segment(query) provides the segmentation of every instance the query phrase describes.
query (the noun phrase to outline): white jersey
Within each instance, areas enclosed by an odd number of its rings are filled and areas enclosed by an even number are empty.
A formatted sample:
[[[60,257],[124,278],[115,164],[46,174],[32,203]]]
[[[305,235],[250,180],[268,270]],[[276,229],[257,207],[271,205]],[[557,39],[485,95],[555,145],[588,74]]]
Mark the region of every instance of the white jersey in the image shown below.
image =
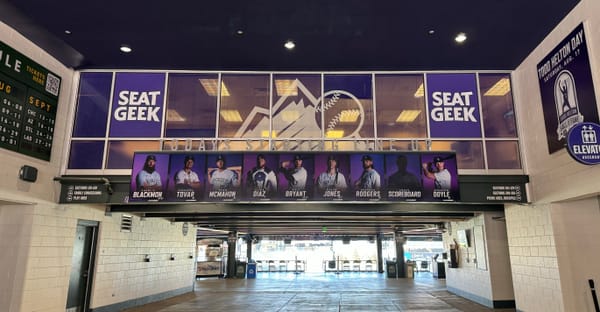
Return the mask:
[[[319,188],[323,190],[330,189],[328,190],[333,190],[333,189],[342,191],[346,189],[347,185],[345,177],[342,173],[337,172],[336,174],[331,175],[327,172],[324,172],[319,175],[317,182]]]
[[[210,184],[212,185],[212,189],[217,190],[230,189],[235,188],[239,186],[239,181],[238,174],[234,171],[227,169],[221,171],[217,170],[213,170],[210,174]]]
[[[138,189],[152,188],[157,187],[161,187],[162,185],[161,178],[158,172],[154,171],[151,173],[146,172],[148,171],[142,170],[137,174],[136,181]]]
[[[182,169],[178,171],[174,178],[176,186],[188,186],[188,187],[193,183],[200,183],[198,175],[194,172],[190,170],[190,172],[189,173]]]
[[[359,181],[359,188],[364,189],[376,189],[376,190],[380,189],[381,185],[380,176],[376,170],[372,169],[373,170],[365,170],[362,174]]]
[[[451,187],[451,175],[447,169],[441,170],[443,171],[433,173],[435,177],[435,182],[434,180],[435,188],[438,189],[450,189]]]
[[[307,180],[307,172],[305,168],[301,167],[299,168],[295,168],[290,170],[290,175],[292,178],[289,182],[289,189],[292,190],[304,190],[306,186]]]

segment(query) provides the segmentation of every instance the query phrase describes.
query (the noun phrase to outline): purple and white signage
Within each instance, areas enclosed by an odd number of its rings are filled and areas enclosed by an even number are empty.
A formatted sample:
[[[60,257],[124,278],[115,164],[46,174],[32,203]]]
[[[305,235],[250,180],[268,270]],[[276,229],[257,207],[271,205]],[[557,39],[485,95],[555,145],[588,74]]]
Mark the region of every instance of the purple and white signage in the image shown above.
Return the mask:
[[[569,130],[574,126],[584,121],[598,123],[599,121],[596,99],[592,77],[583,24],[580,24],[547,55],[538,63],[537,67],[547,139],[548,149],[550,154],[563,149]]]
[[[165,82],[165,73],[117,73],[116,76],[111,115],[110,137],[160,137],[163,112],[163,105]]]
[[[427,74],[428,105],[430,128],[430,133],[432,138],[481,138],[480,114],[476,78],[475,74]]]
[[[598,134],[600,131],[600,125],[589,122],[584,122],[575,125],[570,130],[567,136],[567,144],[570,155],[577,161],[583,164],[592,165],[600,164],[600,142],[598,139]]]

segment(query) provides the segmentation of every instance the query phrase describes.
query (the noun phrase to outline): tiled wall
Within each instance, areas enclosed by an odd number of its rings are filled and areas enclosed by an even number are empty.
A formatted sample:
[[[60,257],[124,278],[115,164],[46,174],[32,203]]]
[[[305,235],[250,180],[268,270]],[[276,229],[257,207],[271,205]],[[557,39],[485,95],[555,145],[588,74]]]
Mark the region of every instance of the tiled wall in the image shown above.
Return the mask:
[[[182,223],[172,223],[163,219],[148,219],[141,221],[139,217],[134,217],[132,233],[120,232],[120,214],[104,216],[104,207],[87,207],[80,205],[51,205],[41,203],[36,205],[24,205],[0,206],[0,247],[3,251],[0,255],[0,273],[8,278],[0,279],[0,307],[11,307],[4,311],[64,311],[66,304],[76,227],[78,219],[101,221],[97,251],[95,276],[93,286],[91,307],[95,308],[179,289],[192,287],[195,276],[195,260],[189,257],[195,254],[195,228],[191,225],[187,236],[182,235]],[[146,254],[151,255],[151,262],[143,262]],[[170,260],[172,254],[176,260]]]
[[[95,279],[92,306],[94,308],[160,293],[192,286],[195,278],[195,228],[191,226],[187,236],[182,235],[182,223],[173,223],[160,219],[148,219],[142,220],[134,216],[132,233],[121,232],[118,224],[121,214],[114,214],[109,222],[104,223],[100,232],[101,240],[98,247],[97,268]],[[143,261],[147,254],[151,258],[150,262]],[[171,260],[172,254],[176,260]]]
[[[599,201],[597,197],[553,204],[551,211],[551,216],[554,233],[558,264],[565,311],[594,311],[593,301],[588,281],[590,279],[594,280],[596,288],[600,288],[600,244],[598,240],[600,236],[600,212]]]
[[[550,208],[550,204],[534,206],[510,206],[505,209],[508,238],[512,269],[512,276],[516,305],[519,310],[526,311],[563,311],[562,289],[558,272],[558,266]]]
[[[446,284],[450,291],[488,306],[493,306],[494,301],[514,301],[512,290],[512,280],[505,275],[510,275],[510,265],[508,259],[508,251],[506,241],[505,226],[503,222],[497,221],[492,217],[503,218],[503,213],[483,213],[464,222],[451,222],[450,228],[443,236],[445,250],[449,250],[451,244],[458,243],[457,230],[470,230],[470,247],[459,246],[459,268],[447,268],[446,275]],[[475,245],[474,230],[478,226],[483,226],[484,240]],[[485,259],[477,259],[476,247],[481,248],[485,246],[486,250],[483,254]],[[484,261],[488,264],[485,268],[477,265],[477,261]]]

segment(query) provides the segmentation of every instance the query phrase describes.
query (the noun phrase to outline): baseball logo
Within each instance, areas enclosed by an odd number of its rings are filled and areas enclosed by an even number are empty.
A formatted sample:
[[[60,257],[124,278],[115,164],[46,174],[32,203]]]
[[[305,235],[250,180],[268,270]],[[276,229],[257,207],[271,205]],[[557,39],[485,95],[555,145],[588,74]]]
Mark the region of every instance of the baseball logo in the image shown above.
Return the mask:
[[[317,107],[316,112],[318,115],[316,116],[319,120],[321,112],[323,112],[324,120],[324,126],[325,134],[334,131],[344,131],[343,138],[352,137],[360,137],[359,132],[363,125],[364,124],[365,116],[364,108],[358,99],[352,94],[343,90],[331,90],[323,94],[323,99],[327,99],[325,102],[321,101],[322,105]],[[344,122],[349,122],[354,123],[358,118],[358,122],[349,134],[347,134],[340,124]]]

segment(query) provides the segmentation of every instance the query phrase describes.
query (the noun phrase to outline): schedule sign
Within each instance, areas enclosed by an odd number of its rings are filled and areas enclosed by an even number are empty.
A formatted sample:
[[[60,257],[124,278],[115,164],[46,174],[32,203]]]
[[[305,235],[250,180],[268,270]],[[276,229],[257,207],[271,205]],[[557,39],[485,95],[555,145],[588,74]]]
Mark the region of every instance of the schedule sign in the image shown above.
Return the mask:
[[[53,136],[61,78],[8,46],[0,41],[0,147],[43,160],[50,160]]]

